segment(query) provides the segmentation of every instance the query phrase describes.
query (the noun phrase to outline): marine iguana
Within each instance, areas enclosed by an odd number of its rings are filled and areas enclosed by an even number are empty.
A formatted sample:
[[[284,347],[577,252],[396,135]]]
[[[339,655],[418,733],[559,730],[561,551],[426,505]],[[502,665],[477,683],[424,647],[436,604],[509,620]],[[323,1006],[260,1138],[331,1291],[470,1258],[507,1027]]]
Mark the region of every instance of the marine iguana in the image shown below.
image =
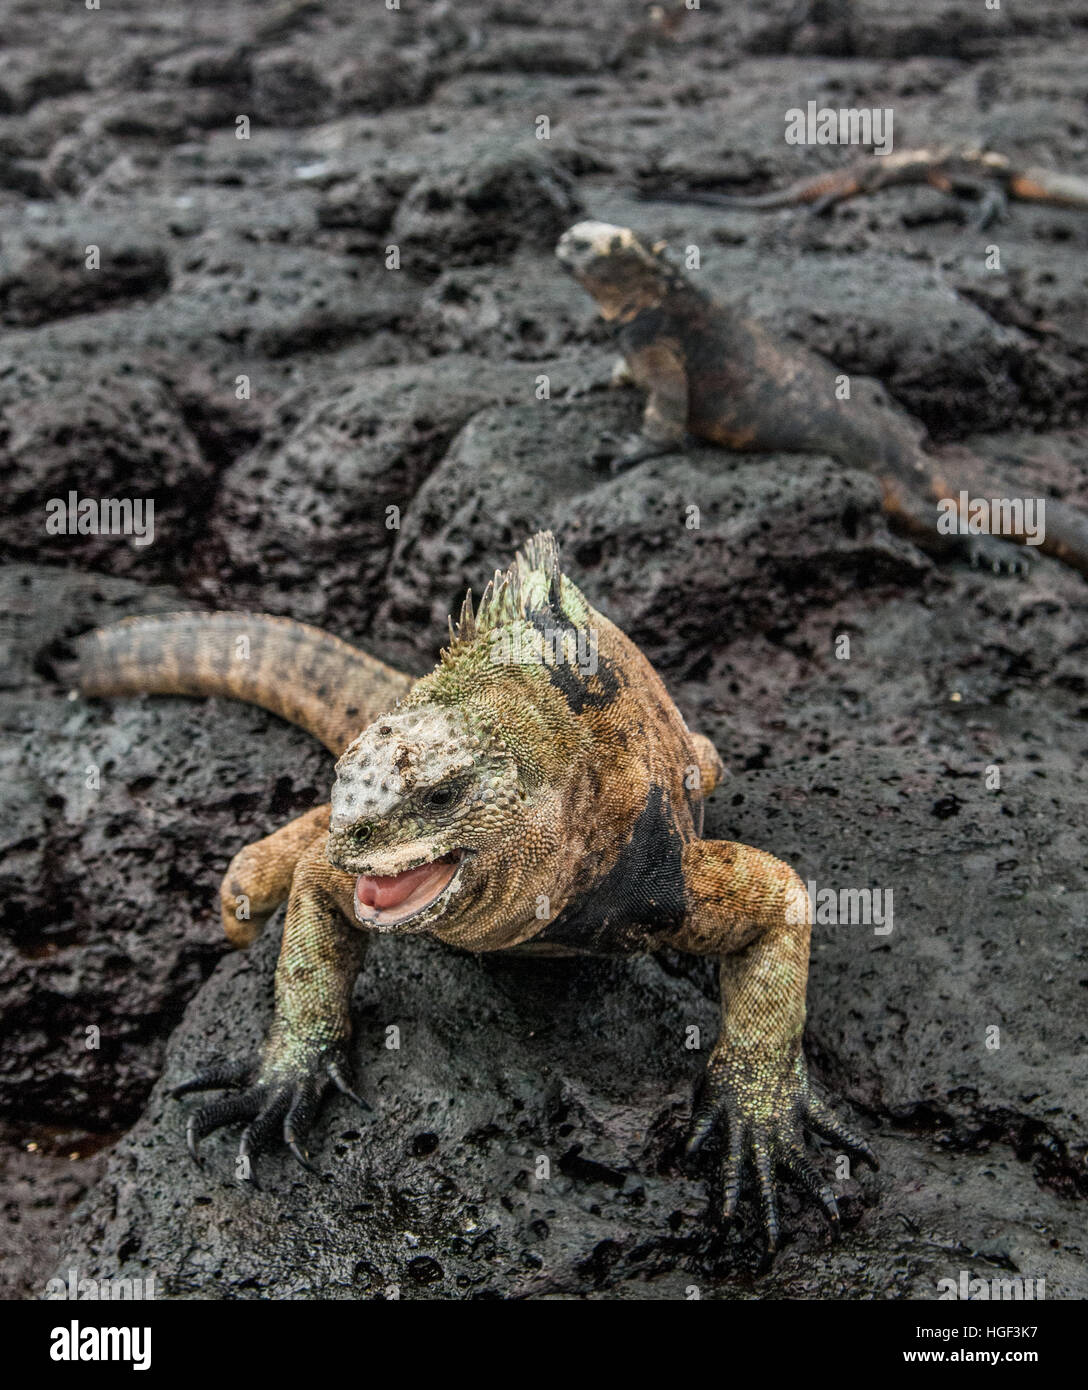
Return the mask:
[[[778,343],[762,326],[700,289],[665,257],[663,244],[647,249],[630,230],[602,222],[584,221],[565,232],[556,247],[560,262],[594,299],[603,318],[620,326],[621,370],[612,380],[631,380],[648,392],[641,431],[612,452],[613,470],[680,449],[689,434],[735,451],[828,453],[846,465],[873,473],[881,484],[884,508],[890,519],[919,545],[938,554],[962,554],[997,571],[1025,569],[1024,562],[1002,540],[1025,540],[1024,531],[1003,536],[938,530],[939,501],[953,499],[962,514],[962,497],[972,490],[950,475],[951,464],[922,447],[920,427],[898,406],[838,398],[836,369],[810,350]],[[1044,533],[1039,547],[1088,575],[1088,517],[1071,506],[1046,497]]]
[[[563,575],[554,537],[540,532],[525,544],[506,573],[496,573],[475,611],[470,591],[435,670],[416,682],[312,627],[258,615],[222,613],[133,618],[86,635],[77,644],[79,685],[86,695],[162,692],[230,695],[270,709],[311,731],[339,756],[330,801],[239,853],[228,868],[221,894],[224,926],[233,944],[248,945],[284,897],[288,905],[276,978],[274,1019],[260,1057],[217,1064],[174,1089],[174,1095],[221,1088],[232,1092],[191,1112],[186,1139],[195,1158],[199,1139],[225,1125],[244,1122],[239,1154],[247,1162],[278,1135],[301,1163],[312,1166],[302,1146],[329,1081],[356,1100],[349,1059],[351,993],[372,933],[424,933],[468,951],[639,952],[664,946],[719,958],[723,1022],[693,1119],[689,1152],[722,1130],[719,1217],[732,1218],[748,1167],[754,1174],[769,1251],[780,1240],[776,1166],[805,1188],[837,1226],[836,1197],[804,1150],[805,1127],[877,1165],[868,1144],[842,1124],[810,1086],[802,1049],[811,909],[799,875],[769,853],[742,844],[701,839],[703,803],[723,770],[710,740],[690,732],[646,656]],[[235,904],[249,899],[251,919],[238,922]]]
[[[979,222],[983,227],[1004,214],[1007,200],[1025,201],[1078,210],[1088,210],[1088,179],[1042,167],[1018,167],[1006,156],[979,146],[944,145],[864,157],[841,169],[824,171],[762,195],[747,196],[684,188],[646,189],[639,194],[647,200],[689,203],[741,210],[773,210],[808,205],[815,215],[823,215],[840,202],[896,186],[927,184],[946,193],[967,193],[981,198]]]

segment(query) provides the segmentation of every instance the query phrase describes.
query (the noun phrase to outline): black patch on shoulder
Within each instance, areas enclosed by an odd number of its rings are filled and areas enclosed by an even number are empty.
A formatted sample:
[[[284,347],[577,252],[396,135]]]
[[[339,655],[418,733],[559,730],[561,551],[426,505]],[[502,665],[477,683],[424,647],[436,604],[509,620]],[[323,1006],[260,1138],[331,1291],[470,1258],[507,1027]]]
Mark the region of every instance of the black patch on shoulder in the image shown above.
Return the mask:
[[[580,901],[570,905],[532,940],[605,954],[623,954],[648,948],[658,938],[679,927],[684,920],[683,844],[667,792],[655,786],[614,866]]]
[[[712,308],[707,295],[682,280],[668,283],[666,296],[661,303],[641,309],[619,330],[618,341],[621,352],[626,356],[635,355],[643,348],[672,343],[680,357],[684,357],[685,345],[690,342],[692,333],[703,324]]]
[[[564,660],[545,666],[550,683],[560,691],[573,713],[580,716],[587,708],[596,709],[606,708],[616,700],[620,693],[620,682],[613,664],[598,654],[596,660],[596,670],[591,674],[580,669],[578,665]],[[549,641],[557,634],[569,634],[577,644],[579,629],[554,606],[546,609],[527,612],[527,620]]]
[[[619,343],[623,352],[636,352],[640,349],[657,342],[664,336],[673,330],[669,315],[660,305],[640,309],[632,319],[621,327],[619,335]]]

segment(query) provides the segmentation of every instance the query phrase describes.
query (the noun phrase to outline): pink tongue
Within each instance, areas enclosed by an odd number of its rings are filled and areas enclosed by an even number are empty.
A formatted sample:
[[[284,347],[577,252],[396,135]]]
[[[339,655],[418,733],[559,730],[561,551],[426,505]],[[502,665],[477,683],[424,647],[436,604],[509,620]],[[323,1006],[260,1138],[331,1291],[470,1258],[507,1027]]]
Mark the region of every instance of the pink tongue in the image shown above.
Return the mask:
[[[444,869],[444,865],[431,862],[392,876],[358,876],[356,884],[356,896],[361,905],[381,910],[385,910],[399,905],[409,897],[419,884]]]

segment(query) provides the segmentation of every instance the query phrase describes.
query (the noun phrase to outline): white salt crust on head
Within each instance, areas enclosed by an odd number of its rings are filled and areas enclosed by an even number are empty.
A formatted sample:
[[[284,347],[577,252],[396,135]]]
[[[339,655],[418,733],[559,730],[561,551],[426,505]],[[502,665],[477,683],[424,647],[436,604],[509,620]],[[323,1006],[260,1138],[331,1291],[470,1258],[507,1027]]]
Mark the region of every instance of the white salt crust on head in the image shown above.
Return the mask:
[[[330,830],[342,830],[362,820],[380,820],[390,816],[410,793],[472,770],[479,751],[479,740],[473,736],[464,717],[457,711],[432,705],[428,705],[378,718],[348,748],[336,766],[337,777],[332,790]]]

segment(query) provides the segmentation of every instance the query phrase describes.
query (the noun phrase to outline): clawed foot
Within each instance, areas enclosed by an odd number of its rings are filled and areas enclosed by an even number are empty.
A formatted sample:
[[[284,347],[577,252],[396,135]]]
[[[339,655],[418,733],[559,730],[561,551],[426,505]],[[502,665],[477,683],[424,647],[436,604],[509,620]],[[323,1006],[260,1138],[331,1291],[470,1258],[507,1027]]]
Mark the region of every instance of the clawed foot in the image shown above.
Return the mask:
[[[199,1107],[189,1115],[186,1137],[189,1153],[200,1167],[199,1142],[211,1132],[234,1122],[247,1122],[238,1149],[238,1176],[244,1180],[254,1180],[256,1156],[281,1136],[284,1144],[307,1170],[317,1172],[303,1145],[330,1082],[367,1112],[371,1107],[353,1089],[346,1057],[342,1051],[316,1052],[306,1064],[265,1061],[254,1075],[250,1063],[220,1062],[172,1089],[171,1096],[178,1098],[192,1092],[220,1089],[232,1092]]]
[[[776,1082],[766,1080],[760,1069],[728,1061],[710,1069],[705,1095],[694,1116],[686,1153],[695,1155],[713,1132],[724,1129],[720,1168],[720,1205],[717,1216],[727,1226],[735,1216],[746,1172],[750,1168],[759,1196],[768,1257],[777,1250],[781,1234],[775,1169],[780,1169],[822,1207],[837,1238],[840,1218],[833,1189],[811,1162],[805,1147],[804,1128],[848,1150],[875,1169],[880,1165],[866,1141],[843,1125],[831,1109],[810,1090],[803,1060],[799,1058],[791,1071]]]
[[[996,574],[1021,577],[1029,575],[1035,559],[1029,555],[1027,547],[987,534],[964,536],[963,553],[972,568],[989,570]]]
[[[575,380],[563,393],[563,399],[569,401],[579,399],[596,392],[608,389],[610,383],[609,379],[598,374],[586,374]]]
[[[675,451],[681,446],[676,443],[666,444],[654,442],[639,434],[630,434],[621,438],[610,432],[601,432],[591,455],[591,462],[598,466],[606,465],[613,475],[621,473],[643,461]]]

